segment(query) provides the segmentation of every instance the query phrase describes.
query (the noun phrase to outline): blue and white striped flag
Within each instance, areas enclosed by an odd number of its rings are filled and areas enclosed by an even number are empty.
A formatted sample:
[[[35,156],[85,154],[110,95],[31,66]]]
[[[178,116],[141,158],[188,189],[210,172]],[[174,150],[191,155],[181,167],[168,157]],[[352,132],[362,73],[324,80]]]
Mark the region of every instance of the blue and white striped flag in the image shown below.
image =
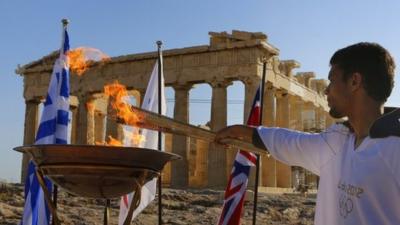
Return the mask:
[[[69,115],[69,71],[67,55],[66,54],[69,49],[69,40],[66,26],[64,26],[62,44],[59,57],[56,61],[53,68],[53,72],[51,76],[47,96],[44,105],[40,123],[36,137],[35,144],[67,144]],[[37,169],[31,160],[29,163],[28,175],[25,182],[25,206],[21,225],[46,225],[50,224],[50,213],[44,198],[43,191],[38,182],[35,171]],[[52,185],[50,181],[46,179],[46,184],[51,194],[52,191]]]

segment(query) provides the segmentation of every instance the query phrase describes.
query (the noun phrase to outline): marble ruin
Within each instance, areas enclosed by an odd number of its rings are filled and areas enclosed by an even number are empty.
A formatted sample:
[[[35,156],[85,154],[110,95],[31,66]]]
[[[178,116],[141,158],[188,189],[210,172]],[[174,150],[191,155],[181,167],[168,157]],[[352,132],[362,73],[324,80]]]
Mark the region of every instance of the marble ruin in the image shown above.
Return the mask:
[[[294,60],[279,60],[279,50],[268,42],[267,35],[259,32],[247,32],[234,30],[231,34],[226,32],[210,32],[210,44],[163,51],[164,63],[164,71],[166,86],[175,89],[175,100],[174,119],[188,123],[189,114],[189,92],[195,84],[209,84],[212,88],[211,111],[209,129],[217,131],[227,125],[227,88],[234,81],[241,81],[245,87],[244,118],[248,117],[253,98],[261,80],[263,65],[263,60],[267,60],[267,79],[264,97],[264,117],[262,123],[267,126],[278,126],[313,132],[321,130],[335,121],[329,116],[327,102],[324,93],[328,81],[316,78],[314,72],[302,72],[294,73],[293,70],[300,67],[300,63]],[[94,144],[98,141],[102,142],[109,135],[122,139],[122,126],[108,117],[110,110],[107,99],[102,94],[105,85],[117,80],[128,88],[138,104],[143,96],[157,55],[157,51],[116,57],[104,64],[95,63],[80,77],[71,74],[70,81],[72,122],[71,144]],[[213,144],[187,137],[166,134],[166,150],[181,155],[184,160],[177,161],[166,167],[162,175],[164,185],[182,188],[188,187],[195,188],[209,187],[216,188],[225,188],[236,152],[225,150]],[[24,145],[33,144],[38,124],[39,108],[46,95],[53,64],[59,53],[54,52],[38,60],[18,68],[16,72],[23,77],[26,108],[25,116]],[[316,186],[316,176],[296,167],[290,167],[268,157],[262,157],[261,161],[260,186],[268,188],[291,188],[299,183]],[[24,181],[27,172],[28,156],[23,156],[21,181]]]

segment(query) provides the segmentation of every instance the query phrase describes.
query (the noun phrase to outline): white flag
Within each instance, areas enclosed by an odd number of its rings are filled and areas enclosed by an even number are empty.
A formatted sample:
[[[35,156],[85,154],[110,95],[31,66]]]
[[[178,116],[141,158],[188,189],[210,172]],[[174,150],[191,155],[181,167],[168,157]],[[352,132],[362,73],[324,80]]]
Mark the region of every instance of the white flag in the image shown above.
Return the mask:
[[[157,61],[152,72],[146,91],[142,104],[142,108],[146,110],[158,113],[158,61]],[[148,182],[142,187],[141,194],[141,199],[140,204],[134,212],[132,218],[134,218],[155,198],[156,192],[157,182],[157,178],[155,178]],[[139,147],[151,149],[158,150],[158,132],[145,129],[142,130],[142,135],[144,135],[145,139],[144,143],[142,142]],[[119,220],[119,225],[123,224],[127,216],[132,199],[135,193],[133,192],[129,194],[121,197],[120,205]],[[166,113],[166,102],[164,88],[164,79],[163,72],[161,69],[161,104],[162,114],[165,115]],[[161,66],[162,64],[162,58],[161,60]]]

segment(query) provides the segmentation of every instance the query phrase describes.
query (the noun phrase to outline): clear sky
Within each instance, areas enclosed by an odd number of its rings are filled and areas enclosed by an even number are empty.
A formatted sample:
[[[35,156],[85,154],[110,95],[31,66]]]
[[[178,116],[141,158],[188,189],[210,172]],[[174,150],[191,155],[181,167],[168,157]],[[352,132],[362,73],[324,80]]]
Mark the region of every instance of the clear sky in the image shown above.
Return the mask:
[[[315,71],[318,78],[326,78],[329,67],[328,62],[330,57],[335,50],[360,41],[371,41],[380,43],[393,54],[398,65],[400,65],[400,29],[398,24],[400,20],[400,1],[344,0],[327,1],[305,0],[280,0],[246,1],[232,0],[222,1],[216,0],[186,1],[182,0],[110,1],[80,1],[76,0],[62,1],[40,1],[0,0],[0,93],[2,97],[0,124],[0,179],[19,181],[21,155],[11,149],[22,144],[25,106],[23,96],[23,80],[13,72],[19,63],[23,65],[46,55],[60,46],[61,30],[61,18],[67,18],[71,21],[69,28],[71,47],[86,46],[96,47],[111,56],[115,56],[156,50],[155,40],[163,40],[165,49],[177,48],[208,44],[208,31],[231,31],[232,29],[264,33],[268,35],[268,42],[280,49],[280,59],[296,59],[302,66],[296,71]],[[210,117],[201,113],[200,109],[207,111],[208,104],[194,103],[190,105],[195,112],[189,116],[192,123],[202,123]],[[191,94],[191,98],[202,99],[210,98],[211,89],[204,87],[195,89]],[[229,90],[228,99],[243,100],[243,87],[237,84]],[[399,79],[397,75],[396,86],[387,105],[400,106]],[[236,108],[240,108],[240,104],[230,104],[229,124],[240,122],[242,114],[234,112]]]

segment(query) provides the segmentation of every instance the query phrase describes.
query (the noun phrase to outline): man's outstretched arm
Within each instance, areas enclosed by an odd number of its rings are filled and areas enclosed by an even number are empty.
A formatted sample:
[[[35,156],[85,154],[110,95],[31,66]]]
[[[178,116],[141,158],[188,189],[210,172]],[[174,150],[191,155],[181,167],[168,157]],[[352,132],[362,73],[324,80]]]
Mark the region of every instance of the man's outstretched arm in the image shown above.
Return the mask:
[[[257,130],[256,128],[244,125],[232,125],[234,126],[229,126],[218,131],[216,135],[215,140],[217,143],[221,143],[222,140],[231,138],[232,139],[237,139],[245,142],[252,143],[255,147],[266,149],[266,148],[258,134]]]
[[[224,139],[237,139],[249,143],[259,148],[268,149],[268,152],[276,159],[288,165],[299,166],[303,167],[319,175],[321,167],[333,158],[343,145],[347,137],[346,132],[348,131],[341,131],[345,128],[342,126],[335,126],[324,132],[311,134],[282,128],[276,128],[260,127],[256,128],[243,125],[235,125],[223,129],[217,132],[215,140],[218,143],[224,144]]]

